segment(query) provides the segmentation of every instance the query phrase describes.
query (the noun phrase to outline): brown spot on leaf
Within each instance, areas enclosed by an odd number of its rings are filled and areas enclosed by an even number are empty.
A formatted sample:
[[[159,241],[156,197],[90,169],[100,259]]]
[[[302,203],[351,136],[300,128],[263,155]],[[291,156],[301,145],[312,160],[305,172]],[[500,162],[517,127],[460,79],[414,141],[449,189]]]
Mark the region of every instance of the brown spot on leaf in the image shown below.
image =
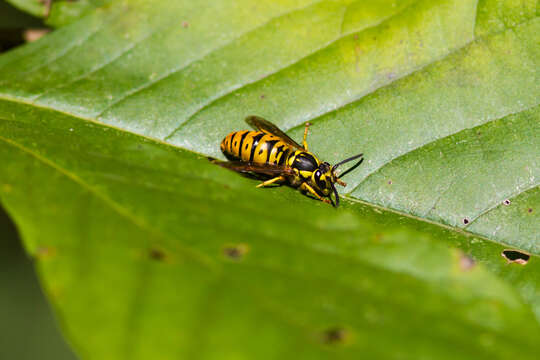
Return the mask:
[[[184,28],[188,28],[189,27],[189,23],[187,21],[183,21],[182,23],[182,27]]]
[[[322,334],[322,342],[329,345],[338,345],[345,344],[350,338],[350,332],[344,328],[340,327],[333,327],[325,330]]]
[[[160,262],[165,261],[167,257],[167,255],[164,250],[161,249],[156,247],[152,247],[149,251],[148,254],[150,258],[151,259]]]
[[[249,249],[248,245],[246,244],[236,244],[232,245],[226,245],[223,249],[223,253],[225,256],[227,258],[234,261],[239,261],[248,253]]]
[[[393,181],[392,183],[392,180],[388,180],[388,185],[392,185]]]
[[[528,208],[528,213],[532,213],[533,211],[533,209],[532,208]]]
[[[526,265],[530,259],[530,255],[521,251],[509,249],[504,249],[506,250],[502,251],[501,256],[506,259],[508,263],[517,263],[521,265]]]

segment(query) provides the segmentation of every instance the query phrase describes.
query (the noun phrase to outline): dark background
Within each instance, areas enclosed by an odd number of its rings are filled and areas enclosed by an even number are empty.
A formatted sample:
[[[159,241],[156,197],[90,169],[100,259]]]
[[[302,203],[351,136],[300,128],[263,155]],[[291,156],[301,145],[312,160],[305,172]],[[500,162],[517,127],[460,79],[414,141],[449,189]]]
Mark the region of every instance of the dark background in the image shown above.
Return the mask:
[[[14,225],[5,213],[4,209],[0,208],[0,359],[11,360],[43,359],[72,360],[76,359],[61,335],[56,321],[49,305],[41,289],[32,261],[24,251]]]

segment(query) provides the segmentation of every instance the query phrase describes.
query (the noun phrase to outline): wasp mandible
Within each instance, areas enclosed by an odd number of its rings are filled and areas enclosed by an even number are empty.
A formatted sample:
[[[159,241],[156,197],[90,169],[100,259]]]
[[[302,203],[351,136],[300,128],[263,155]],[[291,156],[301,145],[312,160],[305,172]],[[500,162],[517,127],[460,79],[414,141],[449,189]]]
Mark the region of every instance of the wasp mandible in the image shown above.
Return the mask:
[[[363,160],[363,154],[356,155],[339,162],[332,166],[327,162],[320,161],[314,154],[308,151],[307,138],[309,123],[306,122],[302,146],[297,143],[275,125],[259,116],[248,116],[245,120],[254,130],[235,131],[226,136],[221,143],[221,151],[230,161],[213,160],[217,165],[242,173],[252,173],[270,178],[256,186],[261,187],[270,185],[287,183],[305,193],[309,193],[321,201],[337,206],[339,205],[339,196],[334,184],[347,185],[339,178],[349,171],[345,171],[340,177],[336,172],[338,167],[343,164],[356,159],[361,159],[351,169],[359,165]],[[331,198],[332,193],[334,194],[335,202]]]

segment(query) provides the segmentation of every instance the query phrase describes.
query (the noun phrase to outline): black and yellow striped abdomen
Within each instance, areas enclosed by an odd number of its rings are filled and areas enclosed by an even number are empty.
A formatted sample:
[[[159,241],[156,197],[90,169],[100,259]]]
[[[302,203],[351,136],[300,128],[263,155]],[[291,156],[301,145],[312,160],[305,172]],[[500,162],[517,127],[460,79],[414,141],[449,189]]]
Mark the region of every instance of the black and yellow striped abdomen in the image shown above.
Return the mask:
[[[294,153],[294,149],[288,144],[283,141],[278,137],[265,132],[244,130],[231,133],[225,137],[221,143],[221,149],[224,154],[229,160],[242,161],[247,163],[285,165],[290,154]]]

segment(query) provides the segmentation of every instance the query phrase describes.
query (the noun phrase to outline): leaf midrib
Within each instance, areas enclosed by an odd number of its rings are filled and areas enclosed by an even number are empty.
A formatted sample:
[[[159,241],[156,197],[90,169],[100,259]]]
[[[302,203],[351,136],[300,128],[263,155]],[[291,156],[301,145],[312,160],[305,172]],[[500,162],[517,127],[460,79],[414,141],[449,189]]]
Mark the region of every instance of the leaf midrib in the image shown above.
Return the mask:
[[[142,230],[154,236],[170,239],[166,234],[152,227],[143,219],[137,216],[128,209],[101,192],[86,182],[76,174],[62,167],[56,163],[17,142],[0,135],[0,140],[11,146],[16,148],[23,152],[28,154],[49,167],[60,173],[86,190],[104,203],[114,211]],[[186,247],[181,244],[178,244],[182,252],[187,256],[195,260],[209,269],[215,271],[215,264],[211,259],[203,254]]]
[[[95,195],[120,214],[131,221],[138,226],[152,234],[157,234],[163,237],[169,238],[159,230],[153,228],[144,221],[106,195],[100,193],[98,189],[94,188],[76,175],[61,167],[57,164],[25,147],[22,145],[0,135],[1,140],[29,154],[49,166],[63,174]],[[461,228],[438,222],[377,204],[365,201],[346,195],[341,195],[341,197],[353,203],[361,204],[381,211],[385,211],[394,214],[449,230],[464,236],[478,238],[499,245],[511,245],[491,239],[485,236],[467,231]],[[34,104],[15,98],[10,98],[0,94],[0,100],[2,100],[26,106],[33,106],[48,111],[57,112],[85,122],[93,123],[97,125],[110,128],[120,132],[128,133],[134,136],[143,138],[158,145],[193,153],[204,157],[205,155],[170,144],[159,140],[122,129],[87,118],[55,109]],[[540,254],[535,253],[531,253],[530,256],[540,257]],[[213,261],[209,258],[204,260],[213,265]],[[188,248],[184,248],[189,253],[193,251]]]

